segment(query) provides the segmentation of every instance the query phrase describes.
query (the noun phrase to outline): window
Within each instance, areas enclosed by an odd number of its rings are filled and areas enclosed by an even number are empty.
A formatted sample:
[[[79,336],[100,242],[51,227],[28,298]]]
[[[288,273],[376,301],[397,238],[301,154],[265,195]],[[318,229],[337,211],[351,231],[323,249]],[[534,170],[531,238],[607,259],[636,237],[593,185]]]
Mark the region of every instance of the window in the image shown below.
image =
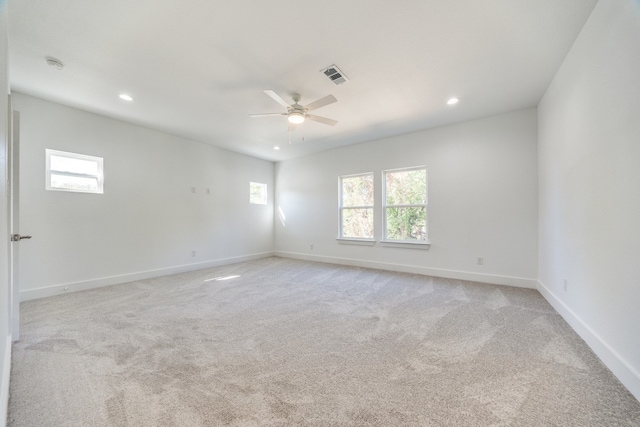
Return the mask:
[[[345,176],[339,178],[339,209],[340,223],[339,238],[368,239],[373,239],[373,234],[374,225],[373,221],[374,189],[373,173]]]
[[[103,158],[79,154],[46,149],[46,190],[94,193],[103,194]]]
[[[383,195],[384,233],[383,240],[404,242],[427,243],[427,172],[425,167],[417,167],[404,169],[383,171]]]
[[[256,204],[267,205],[267,185],[263,183],[250,182],[250,188],[249,186],[250,196],[250,204]]]

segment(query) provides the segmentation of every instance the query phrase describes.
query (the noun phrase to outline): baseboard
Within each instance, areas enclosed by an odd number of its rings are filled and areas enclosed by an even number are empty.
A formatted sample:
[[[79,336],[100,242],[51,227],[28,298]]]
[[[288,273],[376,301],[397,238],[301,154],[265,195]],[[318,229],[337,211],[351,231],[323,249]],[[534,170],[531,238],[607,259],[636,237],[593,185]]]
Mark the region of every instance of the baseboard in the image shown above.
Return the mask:
[[[12,341],[12,336],[9,334],[6,339],[7,339],[2,367],[2,374],[0,387],[0,427],[5,427],[6,425],[8,412],[9,390],[11,367]]]
[[[40,288],[20,291],[20,300],[25,301],[58,295],[60,294],[90,289],[148,279],[163,276],[181,273],[215,267],[264,258],[274,256],[274,252],[265,252],[204,262],[148,271],[102,278],[70,283],[54,285]]]
[[[276,251],[275,255],[281,257],[328,263],[400,272],[418,274],[438,277],[471,281],[524,288],[536,289],[537,279],[532,279],[504,276],[452,270],[440,269],[409,265],[397,264],[355,259],[324,256],[320,255],[312,255],[292,252]]]
[[[636,399],[640,401],[640,373],[617,353],[614,349],[585,322],[547,287],[542,282],[537,281],[537,289],[549,303],[565,320],[573,329],[587,344],[593,351],[626,388],[633,394]]]

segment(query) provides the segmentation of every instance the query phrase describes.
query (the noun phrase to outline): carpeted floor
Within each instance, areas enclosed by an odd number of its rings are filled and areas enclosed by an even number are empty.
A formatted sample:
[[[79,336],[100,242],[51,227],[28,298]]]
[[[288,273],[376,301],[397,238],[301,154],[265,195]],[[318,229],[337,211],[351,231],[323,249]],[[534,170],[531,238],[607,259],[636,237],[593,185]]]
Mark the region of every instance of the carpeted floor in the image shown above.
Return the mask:
[[[640,403],[623,387],[537,291],[294,260],[273,258],[86,291],[22,303],[22,340],[14,346],[9,417],[9,426],[505,426],[640,426]]]

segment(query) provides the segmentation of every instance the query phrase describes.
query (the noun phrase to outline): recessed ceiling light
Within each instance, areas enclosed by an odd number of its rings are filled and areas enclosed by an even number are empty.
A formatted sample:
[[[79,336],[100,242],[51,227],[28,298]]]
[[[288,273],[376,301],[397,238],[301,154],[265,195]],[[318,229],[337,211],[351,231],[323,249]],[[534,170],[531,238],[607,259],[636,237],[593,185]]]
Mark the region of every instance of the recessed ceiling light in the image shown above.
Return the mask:
[[[119,98],[126,101],[132,101],[134,100],[132,96],[128,94],[124,93],[120,93],[122,94],[119,94]]]
[[[273,149],[276,150],[280,150],[280,147],[278,146],[274,146]]]
[[[459,99],[454,97],[452,98],[450,98],[447,102],[448,105],[453,105],[458,103],[459,101]]]

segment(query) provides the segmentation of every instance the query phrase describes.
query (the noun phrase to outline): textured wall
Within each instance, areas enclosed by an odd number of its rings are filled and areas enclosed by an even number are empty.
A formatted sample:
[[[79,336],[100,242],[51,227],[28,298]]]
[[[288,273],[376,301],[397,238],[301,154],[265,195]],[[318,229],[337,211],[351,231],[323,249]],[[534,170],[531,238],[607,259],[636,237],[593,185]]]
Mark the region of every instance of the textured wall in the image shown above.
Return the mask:
[[[14,106],[21,114],[21,230],[35,237],[21,248],[21,290],[26,291],[71,283],[76,283],[196,264],[272,251],[273,242],[273,196],[267,205],[249,205],[249,181],[267,182],[269,191],[273,190],[273,163],[253,158],[17,93],[14,97]],[[45,191],[45,148],[103,157],[105,176],[104,195]]]
[[[640,78],[640,2],[632,0],[600,0],[539,105],[539,280],[567,317],[636,396],[640,398],[640,335],[637,330],[640,323],[640,196],[640,141]],[[566,292],[562,283],[567,278]]]
[[[537,264],[537,209],[536,110],[529,109],[492,117],[331,150],[307,157],[281,162],[276,165],[276,202],[286,218],[285,223],[276,220],[276,251],[313,259],[366,261],[368,266],[411,266],[406,270],[472,278],[493,282],[526,285],[528,280],[535,284]],[[338,228],[338,176],[371,171],[375,173],[376,239],[381,239],[381,170],[427,165],[429,190],[428,225],[431,247],[429,251],[385,247],[378,243],[372,247],[339,244],[336,240]],[[484,266],[476,265],[477,256],[484,256]]]

